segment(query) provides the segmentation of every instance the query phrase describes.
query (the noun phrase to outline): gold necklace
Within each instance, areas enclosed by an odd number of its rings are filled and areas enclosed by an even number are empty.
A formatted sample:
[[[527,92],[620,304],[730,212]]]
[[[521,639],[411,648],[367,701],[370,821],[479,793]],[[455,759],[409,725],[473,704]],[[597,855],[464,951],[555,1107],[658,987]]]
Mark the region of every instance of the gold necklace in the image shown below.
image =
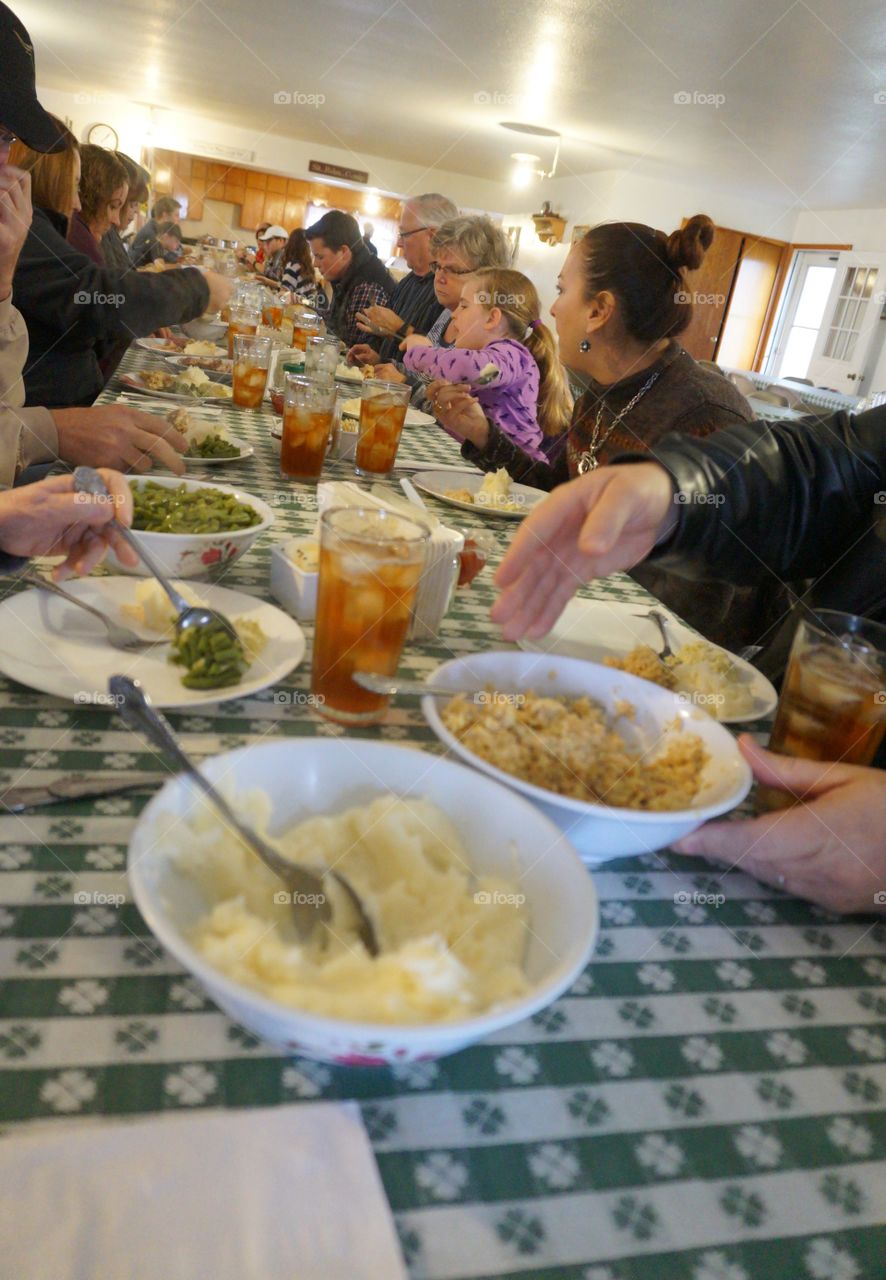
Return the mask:
[[[605,405],[602,401],[596,414],[592,437],[588,448],[581,453],[577,466],[578,475],[583,475],[599,467],[598,455],[618,425],[622,423],[625,415],[630,412],[657,380],[662,371],[658,370],[651,375],[623,409],[614,415],[612,422],[601,438],[601,426]]]

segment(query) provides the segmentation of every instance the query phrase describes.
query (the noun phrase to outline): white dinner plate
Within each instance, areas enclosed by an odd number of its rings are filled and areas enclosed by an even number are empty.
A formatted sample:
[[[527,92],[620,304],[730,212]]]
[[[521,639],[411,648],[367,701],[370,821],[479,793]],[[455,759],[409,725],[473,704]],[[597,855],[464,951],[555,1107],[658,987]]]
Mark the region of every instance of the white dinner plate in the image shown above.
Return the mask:
[[[451,506],[482,516],[502,519],[521,520],[540,502],[549,495],[544,491],[511,482],[510,496],[521,505],[519,510],[511,511],[465,502],[445,496],[447,490],[464,489],[476,494],[486,477],[481,472],[467,473],[463,471],[438,470],[417,472],[412,478],[416,488]]]
[[[169,356],[182,355],[183,346],[176,344],[172,346],[169,345],[169,339],[162,339],[147,337],[143,337],[135,340],[135,345],[156,355]]]
[[[622,658],[639,645],[647,645],[657,651],[661,650],[661,635],[655,623],[643,615],[646,611],[643,605],[624,602],[572,598],[549,633],[540,639],[521,639],[517,644],[528,652],[548,653],[601,663],[605,657]],[[770,681],[748,662],[731,653],[730,657],[748,684],[753,701],[752,711],[739,716],[714,716],[723,723],[743,723],[769,715],[777,705],[778,695]],[[676,650],[683,644],[700,639],[697,634],[659,605],[666,617],[672,646]]]
[[[227,368],[220,370],[204,367],[204,362],[222,358],[220,357],[207,357],[175,355],[169,357],[169,363],[177,368],[184,370],[190,367],[202,368],[209,378],[214,381],[222,381],[230,385],[232,378],[233,362],[223,358]]]
[[[434,417],[409,406],[406,413],[405,425],[411,427],[434,425],[436,421]],[[359,419],[361,401],[359,397],[355,397],[342,403],[342,411],[343,415],[353,419]]]
[[[283,611],[244,593],[200,582],[194,585],[198,595],[233,620],[245,614],[259,622],[269,641],[236,686],[215,690],[189,690],[181,684],[183,668],[168,661],[169,643],[158,637],[156,647],[132,653],[112,648],[101,623],[79,608],[36,588],[9,597],[0,604],[0,628],[5,640],[0,652],[0,672],[31,688],[78,703],[112,707],[107,694],[109,676],[122,673],[139,680],[157,707],[175,708],[204,706],[253,694],[285,678],[301,662],[305,652],[305,638],[298,624]],[[120,611],[123,604],[136,604],[136,592],[143,579],[116,576],[104,578],[85,578],[66,583],[64,588],[145,637],[152,633],[137,626]]]
[[[188,467],[212,466],[242,462],[247,458],[253,456],[255,451],[254,446],[245,440],[222,431],[215,432],[222,435],[229,442],[239,448],[240,452],[237,457],[217,457],[205,458],[184,456],[183,460]]]
[[[231,396],[219,396],[215,395],[195,396],[189,394],[166,391],[155,390],[148,387],[141,382],[139,375],[124,374],[120,376],[120,381],[123,386],[151,398],[157,398],[181,404],[232,404]],[[214,385],[225,385],[217,383]]]

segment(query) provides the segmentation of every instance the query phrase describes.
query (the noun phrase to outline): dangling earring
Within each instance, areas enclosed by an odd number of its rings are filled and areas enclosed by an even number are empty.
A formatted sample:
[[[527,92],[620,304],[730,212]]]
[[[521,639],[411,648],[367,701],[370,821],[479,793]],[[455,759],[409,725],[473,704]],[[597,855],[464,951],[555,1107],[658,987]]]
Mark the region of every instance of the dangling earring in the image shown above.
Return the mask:
[[[586,353],[590,350],[590,344],[589,340],[585,339],[579,344],[579,348],[581,352]]]

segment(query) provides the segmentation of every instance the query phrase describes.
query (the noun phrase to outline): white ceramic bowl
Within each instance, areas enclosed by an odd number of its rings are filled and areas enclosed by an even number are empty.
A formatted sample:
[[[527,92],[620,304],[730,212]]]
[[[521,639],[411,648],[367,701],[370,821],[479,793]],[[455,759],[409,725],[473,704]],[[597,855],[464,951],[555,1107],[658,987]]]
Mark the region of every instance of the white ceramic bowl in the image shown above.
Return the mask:
[[[227,334],[228,326],[225,322],[219,321],[216,315],[211,317],[199,317],[181,325],[182,331],[190,338],[197,340],[215,340]]]
[[[261,518],[260,522],[246,529],[201,534],[193,533],[182,534],[135,531],[135,537],[143,541],[168,576],[183,579],[196,579],[216,576],[231,565],[251,547],[259,535],[274,523],[274,511],[259,498],[237,488],[213,482],[166,476],[144,476],[130,479],[133,486],[149,482],[172,489],[184,484],[189,491],[210,488],[234,495],[237,501],[253,506]],[[137,576],[152,576],[142,562],[135,567],[123,566],[113,552],[109,552],[106,563],[110,569]]]
[[[703,711],[685,704],[676,694],[624,672],[578,659],[501,650],[446,662],[433,672],[428,684],[481,689],[488,685],[504,693],[533,691],[541,696],[591,696],[613,714],[619,701],[629,701],[636,709],[636,724],[647,745],[658,744],[662,750],[678,731],[675,720],[702,739],[710,756],[695,803],[691,808],[671,811],[640,811],[586,802],[562,796],[520,780],[485,761],[465,747],[441,722],[439,699],[424,696],[421,707],[434,732],[454,752],[484,772],[531,798],[567,835],[589,866],[612,858],[650,852],[668,846],[709,819],[732,809],[746,797],[751,785],[751,773],[731,734]]]
[[[432,1058],[454,1051],[525,1018],[551,1003],[572,984],[589,960],[598,928],[597,898],[590,876],[565,837],[527,800],[472,769],[422,751],[371,741],[353,739],[274,741],[217,756],[201,765],[210,780],[223,779],[234,792],[260,787],[271,797],[271,831],[283,829],[319,813],[338,812],[390,791],[402,796],[427,797],[451,817],[478,874],[496,873],[513,880],[515,863],[521,868],[520,891],[526,894],[531,923],[524,966],[533,986],[525,996],[497,1010],[453,1022],[413,1026],[361,1023],[305,1013],[260,995],[217,972],[183,937],[206,908],[194,883],[173,868],[163,841],[155,839],[155,821],[160,813],[184,814],[193,800],[193,786],[184,778],[171,779],[141,814],[129,845],[128,868],[134,899],[144,919],[167,950],[200,981],[217,1004],[236,1021],[276,1046],[327,1061],[354,1064],[375,1064]]]

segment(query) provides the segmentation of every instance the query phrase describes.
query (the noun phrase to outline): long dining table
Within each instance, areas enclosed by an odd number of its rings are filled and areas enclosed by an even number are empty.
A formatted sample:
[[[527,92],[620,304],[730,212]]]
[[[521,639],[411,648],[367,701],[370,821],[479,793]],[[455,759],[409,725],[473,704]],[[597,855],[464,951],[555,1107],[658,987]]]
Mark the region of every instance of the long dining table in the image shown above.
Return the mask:
[[[886,920],[838,917],[762,885],[742,873],[663,851],[612,861],[593,872],[602,907],[596,954],[570,991],[537,1015],[451,1057],[388,1068],[339,1067],[279,1053],[230,1021],[153,939],[130,898],[126,875],[127,843],[147,796],[119,793],[0,817],[0,1117],[7,1135],[21,1126],[83,1124],[178,1111],[244,1109],[352,1098],[358,1105],[413,1280],[479,1280],[493,1276],[569,1280],[872,1280],[886,1275]],[[95,775],[153,768],[152,756],[108,708],[76,705],[1,678],[0,763],[3,785],[46,782],[73,770]],[[188,472],[262,495],[274,505],[276,526],[225,575],[223,584],[268,600],[271,544],[315,527],[316,493],[280,477],[273,412],[224,406],[221,420],[256,449],[246,461]],[[307,623],[308,657],[280,686],[168,717],[188,748],[199,758],[268,739],[342,734],[295,695],[309,689],[311,625]],[[401,670],[419,679],[448,657],[504,646],[489,618],[492,565],[457,596],[434,641],[407,646]],[[352,733],[442,752],[412,697],[395,701],[382,725]],[[461,465],[456,444],[435,426],[407,428],[399,463]],[[435,512],[460,528],[490,530],[503,552],[517,525],[435,505]],[[644,604],[652,598],[628,577],[617,575],[584,590],[593,599]],[[120,375],[157,363],[133,346],[102,399],[117,399]],[[77,894],[123,895],[122,905],[82,905]],[[351,479],[353,465],[330,458],[325,475]]]

